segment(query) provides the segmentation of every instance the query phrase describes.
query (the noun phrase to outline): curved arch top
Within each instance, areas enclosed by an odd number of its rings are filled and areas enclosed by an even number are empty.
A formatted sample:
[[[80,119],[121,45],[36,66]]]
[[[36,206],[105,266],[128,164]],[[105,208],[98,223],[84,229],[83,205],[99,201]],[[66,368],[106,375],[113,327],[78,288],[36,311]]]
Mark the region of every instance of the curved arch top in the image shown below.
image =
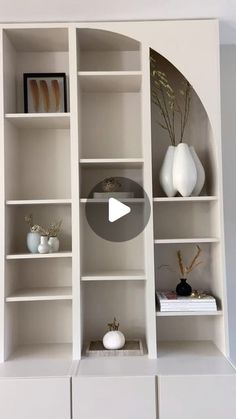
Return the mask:
[[[141,48],[151,48],[155,50],[169,61],[181,72],[194,88],[206,110],[215,136],[219,136],[220,126],[219,67],[219,34],[218,21],[214,19],[209,20],[177,21],[139,22],[135,22],[81,23],[77,25],[77,29],[94,29],[112,32],[129,38],[134,42],[141,42]]]

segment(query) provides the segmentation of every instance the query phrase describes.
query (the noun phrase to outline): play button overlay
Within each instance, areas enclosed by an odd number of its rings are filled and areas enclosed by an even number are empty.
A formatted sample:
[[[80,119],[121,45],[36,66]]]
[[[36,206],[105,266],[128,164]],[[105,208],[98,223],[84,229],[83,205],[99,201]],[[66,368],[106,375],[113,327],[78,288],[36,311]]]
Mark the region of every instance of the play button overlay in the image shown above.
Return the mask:
[[[109,214],[108,218],[110,222],[114,222],[123,217],[131,212],[131,208],[127,205],[114,198],[109,198]]]
[[[149,220],[151,211],[150,204],[147,194],[139,183],[129,178],[123,177],[107,177],[95,185],[88,194],[85,209],[85,214],[89,225],[95,234],[104,239],[113,242],[121,242],[131,240],[143,232]]]

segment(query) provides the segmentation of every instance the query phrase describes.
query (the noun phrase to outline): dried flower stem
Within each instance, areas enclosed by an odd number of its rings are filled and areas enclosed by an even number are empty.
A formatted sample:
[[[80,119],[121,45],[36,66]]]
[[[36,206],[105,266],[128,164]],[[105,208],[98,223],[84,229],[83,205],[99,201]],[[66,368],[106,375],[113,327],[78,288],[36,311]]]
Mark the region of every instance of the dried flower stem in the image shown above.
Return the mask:
[[[182,257],[181,251],[179,249],[177,252],[178,261],[181,274],[183,277],[184,278],[195,268],[200,264],[203,262],[199,261],[198,261],[201,251],[201,249],[197,244],[196,249],[197,247],[197,252],[195,256],[193,258],[191,262],[188,266],[186,265],[185,264]]]
[[[157,105],[161,113],[163,121],[158,124],[164,129],[168,131],[171,143],[174,147],[177,143],[176,137],[180,137],[178,142],[183,142],[184,134],[189,116],[191,99],[191,85],[184,77],[182,83],[184,88],[174,90],[171,86],[166,74],[157,68],[158,61],[158,57],[153,53],[150,59],[151,61],[151,91],[153,103]],[[178,95],[183,97],[184,104],[179,104]],[[177,121],[176,114],[180,115]],[[178,128],[179,133],[177,136],[177,129]]]

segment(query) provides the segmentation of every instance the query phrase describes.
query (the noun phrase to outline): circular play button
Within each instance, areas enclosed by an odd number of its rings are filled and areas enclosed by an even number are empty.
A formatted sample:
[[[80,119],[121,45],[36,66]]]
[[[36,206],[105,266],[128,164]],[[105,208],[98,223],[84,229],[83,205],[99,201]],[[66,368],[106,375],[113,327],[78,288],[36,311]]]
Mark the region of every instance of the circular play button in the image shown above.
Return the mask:
[[[103,180],[94,186],[87,198],[85,210],[88,223],[94,232],[100,237],[109,241],[118,242],[127,241],[139,235],[144,229],[150,217],[150,203],[147,195],[141,185],[131,179],[124,177],[110,177]]]

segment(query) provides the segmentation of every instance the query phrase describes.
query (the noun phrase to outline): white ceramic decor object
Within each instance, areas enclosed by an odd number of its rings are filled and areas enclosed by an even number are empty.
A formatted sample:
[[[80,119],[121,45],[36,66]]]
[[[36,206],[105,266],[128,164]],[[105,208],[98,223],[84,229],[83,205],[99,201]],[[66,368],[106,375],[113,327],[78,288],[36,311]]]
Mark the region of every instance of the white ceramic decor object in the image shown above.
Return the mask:
[[[38,252],[41,254],[46,254],[50,252],[50,247],[48,243],[48,237],[46,236],[41,236],[40,239],[40,243],[38,247]]]
[[[40,234],[37,232],[29,232],[27,235],[27,247],[29,251],[29,252],[34,253],[38,253],[38,247],[40,243]]]
[[[103,338],[103,344],[106,349],[114,350],[123,348],[123,347],[125,343],[125,338],[123,333],[117,330],[113,331],[110,331],[105,334]]]
[[[55,253],[59,251],[59,245],[60,243],[58,237],[50,237],[48,241],[48,243],[50,247],[50,251],[53,253]]]
[[[176,148],[174,157],[173,170],[173,185],[182,196],[186,197],[190,196],[194,189],[196,185],[197,179],[197,171],[194,160],[187,144],[181,142]]]
[[[197,172],[197,181],[192,193],[193,196],[198,196],[200,193],[204,185],[205,181],[205,171],[201,162],[193,146],[190,146],[189,148],[192,156],[195,163],[196,168]]]
[[[173,184],[173,164],[174,160],[175,150],[176,147],[172,146],[169,146],[165,155],[161,168],[160,172],[159,177],[160,184],[163,190],[168,197],[172,197],[176,195],[177,191]]]

